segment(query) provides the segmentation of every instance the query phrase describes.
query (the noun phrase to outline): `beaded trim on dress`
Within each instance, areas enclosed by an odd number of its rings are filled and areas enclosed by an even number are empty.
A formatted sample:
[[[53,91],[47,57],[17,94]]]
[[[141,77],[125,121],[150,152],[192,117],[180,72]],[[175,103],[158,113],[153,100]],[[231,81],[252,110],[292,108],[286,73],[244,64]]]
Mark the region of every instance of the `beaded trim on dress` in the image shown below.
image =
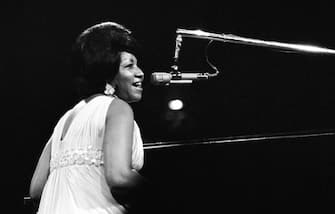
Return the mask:
[[[103,154],[102,150],[91,148],[93,147],[89,147],[87,148],[77,149],[73,149],[67,150],[62,153],[58,154],[53,158],[51,159],[50,164],[50,171],[52,171],[55,169],[68,166],[75,165],[93,165],[99,167],[97,166],[103,165]]]

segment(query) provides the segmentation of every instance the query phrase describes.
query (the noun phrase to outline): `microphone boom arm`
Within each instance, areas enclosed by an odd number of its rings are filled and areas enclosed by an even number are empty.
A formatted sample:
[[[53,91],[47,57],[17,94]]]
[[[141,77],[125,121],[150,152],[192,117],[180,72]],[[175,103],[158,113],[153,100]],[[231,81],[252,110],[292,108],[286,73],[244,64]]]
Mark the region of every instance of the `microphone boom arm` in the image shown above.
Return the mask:
[[[299,52],[313,53],[320,54],[335,54],[335,50],[316,46],[300,44],[285,43],[281,42],[272,41],[268,41],[237,36],[232,34],[220,34],[207,32],[199,30],[176,29],[176,33],[184,37],[188,37],[195,38],[212,40],[231,43],[258,46],[274,48]]]

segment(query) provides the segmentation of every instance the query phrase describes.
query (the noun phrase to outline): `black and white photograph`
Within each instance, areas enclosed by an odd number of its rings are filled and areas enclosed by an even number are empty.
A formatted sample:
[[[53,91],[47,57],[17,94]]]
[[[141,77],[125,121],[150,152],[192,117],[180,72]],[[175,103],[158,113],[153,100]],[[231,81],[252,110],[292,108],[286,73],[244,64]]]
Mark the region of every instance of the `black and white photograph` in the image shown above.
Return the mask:
[[[268,214],[333,213],[335,200],[335,16],[333,3],[329,1],[292,1],[27,1],[12,3],[13,13],[3,16],[9,31],[4,32],[6,55],[2,69],[5,73],[13,75],[13,81],[3,81],[9,85],[5,98],[10,103],[8,117],[14,129],[15,150],[19,150],[17,174],[22,190],[14,193],[26,214],[199,214],[222,213],[227,214],[264,213]]]

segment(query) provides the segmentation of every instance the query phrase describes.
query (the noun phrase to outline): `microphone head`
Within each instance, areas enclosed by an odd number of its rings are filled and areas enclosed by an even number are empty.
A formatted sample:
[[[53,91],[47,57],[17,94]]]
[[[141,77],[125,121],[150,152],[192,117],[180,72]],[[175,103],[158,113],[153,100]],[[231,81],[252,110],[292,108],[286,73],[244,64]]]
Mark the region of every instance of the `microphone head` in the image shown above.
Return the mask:
[[[169,84],[172,78],[172,75],[170,73],[162,72],[155,72],[151,74],[151,83],[156,85],[160,85],[162,84],[164,85]]]

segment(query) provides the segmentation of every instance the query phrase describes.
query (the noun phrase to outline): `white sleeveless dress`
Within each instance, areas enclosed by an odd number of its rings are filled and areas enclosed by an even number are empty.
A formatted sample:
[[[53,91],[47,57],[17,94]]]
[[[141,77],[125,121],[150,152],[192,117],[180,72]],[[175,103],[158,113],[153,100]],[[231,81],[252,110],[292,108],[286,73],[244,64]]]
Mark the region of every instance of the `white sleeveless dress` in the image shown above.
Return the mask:
[[[51,150],[50,173],[42,194],[38,211],[38,214],[116,214],[125,213],[125,208],[116,201],[112,195],[105,179],[103,165],[103,153],[102,148],[106,116],[108,108],[114,98],[106,96],[97,96],[87,103],[84,101],[79,102],[75,107],[64,114],[57,124],[51,137],[48,143],[52,143]],[[140,130],[134,120],[134,132],[132,152],[132,167],[136,170],[140,170],[143,165],[143,145]],[[68,130],[63,139],[61,137],[65,122],[73,110],[77,112],[72,121]]]

